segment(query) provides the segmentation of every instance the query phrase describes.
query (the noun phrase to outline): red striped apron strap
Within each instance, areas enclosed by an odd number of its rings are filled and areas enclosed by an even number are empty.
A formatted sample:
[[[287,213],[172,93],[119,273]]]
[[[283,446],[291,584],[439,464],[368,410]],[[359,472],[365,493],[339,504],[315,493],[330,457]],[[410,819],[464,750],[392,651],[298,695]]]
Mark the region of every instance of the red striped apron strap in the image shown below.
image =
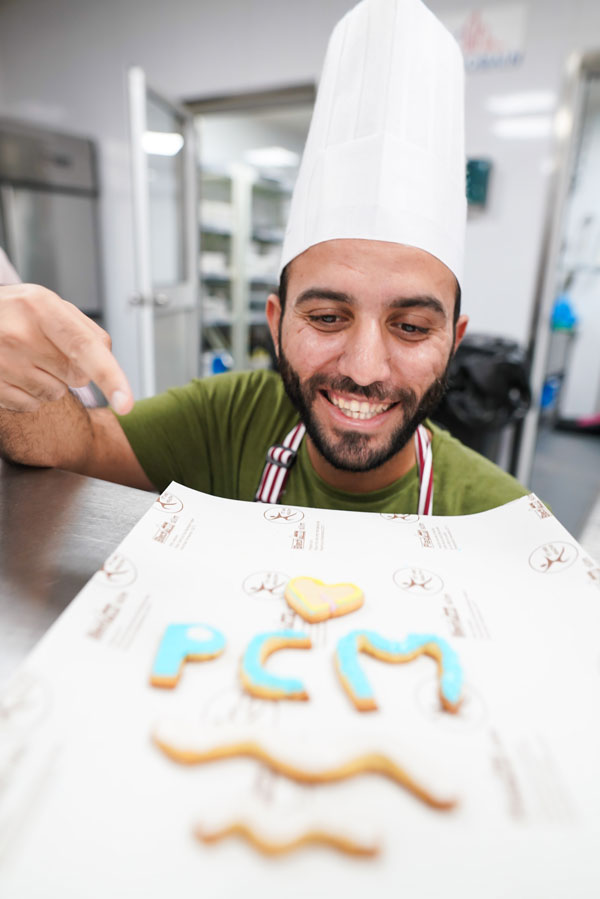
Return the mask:
[[[266,462],[255,498],[256,501],[274,504],[278,503],[283,491],[289,475],[289,470],[295,461],[297,453],[305,433],[305,426],[300,422],[294,426],[281,443],[273,446],[267,451]]]
[[[417,514],[422,515],[431,515],[433,510],[433,461],[432,442],[426,429],[423,425],[419,425],[415,434],[415,445],[420,484]]]

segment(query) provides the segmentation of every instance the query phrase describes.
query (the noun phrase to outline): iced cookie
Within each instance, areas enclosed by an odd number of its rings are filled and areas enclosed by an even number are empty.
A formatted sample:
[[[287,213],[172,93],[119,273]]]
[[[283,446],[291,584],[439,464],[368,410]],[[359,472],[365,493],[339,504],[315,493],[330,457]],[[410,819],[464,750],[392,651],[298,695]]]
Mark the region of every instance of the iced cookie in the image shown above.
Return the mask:
[[[354,631],[338,640],[335,657],[337,671],[343,686],[356,708],[362,711],[378,709],[370,684],[360,665],[359,653],[363,652],[383,661],[394,663],[408,662],[423,654],[430,656],[437,662],[439,679],[439,694],[443,707],[450,712],[457,712],[461,700],[462,672],[457,655],[447,642],[437,636],[429,634],[410,634],[402,642],[394,642],[373,631]]]
[[[223,652],[226,642],[224,635],[219,631],[205,624],[169,624],[165,631],[155,658],[151,674],[150,681],[153,686],[172,688],[178,683],[184,664],[189,661],[203,661],[215,658]]]
[[[312,644],[307,634],[291,630],[281,630],[257,635],[252,639],[243,656],[240,669],[240,677],[244,689],[252,695],[261,698],[275,700],[285,699],[296,700],[307,700],[308,695],[302,682],[293,678],[284,678],[269,673],[264,666],[268,657],[278,650],[288,648],[310,648]]]
[[[364,601],[364,595],[361,589],[354,584],[348,583],[327,584],[320,580],[304,576],[291,578],[285,590],[285,598],[289,606],[308,622],[317,622],[347,614],[361,607]]]

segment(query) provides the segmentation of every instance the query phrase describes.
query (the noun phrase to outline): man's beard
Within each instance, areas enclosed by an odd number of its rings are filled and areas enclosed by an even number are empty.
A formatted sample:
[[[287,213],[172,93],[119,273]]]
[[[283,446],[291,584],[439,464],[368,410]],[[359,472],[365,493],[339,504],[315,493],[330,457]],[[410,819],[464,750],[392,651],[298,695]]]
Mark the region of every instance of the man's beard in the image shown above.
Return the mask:
[[[447,389],[451,353],[443,374],[434,380],[419,401],[414,391],[410,388],[397,389],[389,392],[380,381],[366,386],[357,385],[349,376],[332,377],[316,374],[303,383],[283,352],[280,341],[278,367],[287,395],[296,408],[315,447],[325,460],[338,470],[353,472],[368,472],[381,466],[402,450],[413,436],[417,428],[436,408]],[[349,393],[354,396],[387,404],[398,403],[404,410],[403,421],[390,436],[385,446],[371,449],[371,435],[352,430],[335,429],[337,441],[328,437],[314,415],[312,409],[317,393],[321,390]]]

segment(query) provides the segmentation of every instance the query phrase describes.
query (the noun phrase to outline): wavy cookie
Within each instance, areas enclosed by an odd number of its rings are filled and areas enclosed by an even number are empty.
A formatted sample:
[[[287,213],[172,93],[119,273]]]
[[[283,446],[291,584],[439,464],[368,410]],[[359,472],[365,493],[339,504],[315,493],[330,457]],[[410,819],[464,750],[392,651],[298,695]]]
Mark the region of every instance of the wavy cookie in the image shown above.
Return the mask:
[[[436,635],[426,634],[410,634],[402,642],[394,642],[373,631],[353,631],[340,639],[337,644],[335,658],[337,671],[344,688],[356,708],[362,711],[374,710],[378,708],[371,686],[360,664],[359,654],[363,652],[375,658],[392,663],[402,663],[411,661],[420,655],[427,655],[437,661],[439,681],[439,694],[442,705],[447,711],[456,713],[460,704],[463,675],[458,656],[446,641]]]
[[[276,700],[286,699],[295,700],[308,700],[308,695],[302,682],[297,679],[279,677],[268,672],[265,667],[265,663],[269,656],[280,649],[293,648],[311,648],[311,641],[307,634],[287,629],[257,635],[252,639],[243,656],[240,669],[240,679],[245,690],[252,695],[263,699]]]
[[[364,595],[361,589],[354,584],[346,583],[327,584],[321,580],[304,576],[300,576],[291,579],[288,583],[285,590],[285,598],[289,606],[308,622],[318,622],[350,613],[361,607],[364,601]]]
[[[298,830],[289,836],[282,837],[277,831],[266,831],[262,823],[251,824],[244,820],[233,817],[230,821],[220,827],[198,826],[194,831],[195,836],[204,843],[216,843],[233,836],[241,837],[254,848],[266,855],[286,855],[308,846],[323,846],[348,855],[371,857],[379,854],[379,847],[377,843],[362,841],[343,832],[316,826],[309,827],[305,830]]]
[[[276,835],[264,834],[264,828],[235,819],[217,830],[199,826],[195,830],[195,834],[198,839],[206,843],[214,843],[232,836],[240,836],[256,849],[266,855],[284,855],[310,845],[319,845],[334,849],[345,854],[371,857],[379,854],[379,847],[374,844],[361,843],[343,834],[314,827],[286,839]]]
[[[377,738],[354,733],[346,739],[336,738],[324,741],[322,733],[315,735],[311,743],[310,736],[239,726],[205,726],[191,733],[180,725],[166,724],[155,728],[153,742],[167,756],[180,764],[193,765],[240,757],[255,759],[277,773],[302,784],[324,784],[346,780],[365,774],[377,774],[389,779],[432,808],[439,810],[449,810],[455,807],[456,800],[441,798],[407,771],[401,758],[397,737],[388,741],[384,752],[376,746]]]
[[[187,661],[206,661],[217,657],[223,652],[226,642],[224,635],[219,631],[205,624],[170,624],[166,628],[154,660],[150,681],[153,686],[172,688],[178,683],[183,667]]]

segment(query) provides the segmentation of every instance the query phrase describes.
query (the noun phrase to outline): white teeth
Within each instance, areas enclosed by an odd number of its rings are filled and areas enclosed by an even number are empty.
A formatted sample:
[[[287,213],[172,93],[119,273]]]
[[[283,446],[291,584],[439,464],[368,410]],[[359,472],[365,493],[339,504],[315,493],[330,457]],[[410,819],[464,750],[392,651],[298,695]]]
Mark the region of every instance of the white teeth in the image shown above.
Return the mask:
[[[333,395],[329,395],[331,402],[343,412],[348,417],[352,419],[363,420],[369,419],[389,409],[391,404],[373,404],[364,401],[360,402],[354,399],[347,401]]]

